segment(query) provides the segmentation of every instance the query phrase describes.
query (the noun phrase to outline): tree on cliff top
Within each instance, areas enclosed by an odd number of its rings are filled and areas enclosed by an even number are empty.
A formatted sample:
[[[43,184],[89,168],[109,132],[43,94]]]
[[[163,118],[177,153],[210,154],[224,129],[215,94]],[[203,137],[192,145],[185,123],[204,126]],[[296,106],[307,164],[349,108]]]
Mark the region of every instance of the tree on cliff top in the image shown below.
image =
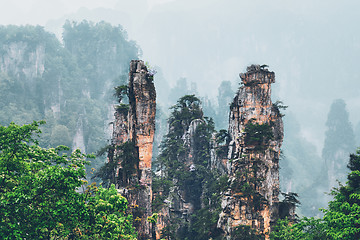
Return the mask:
[[[194,95],[185,95],[178,100],[176,105],[175,105],[170,108],[172,111],[168,121],[169,123],[169,129],[168,137],[177,139],[182,137],[182,136],[187,129],[193,119],[202,119],[203,113],[201,107],[201,101]]]
[[[153,201],[153,211],[158,211],[162,206],[165,199],[170,195],[175,194],[173,198],[170,197],[170,201],[176,202],[178,195],[170,191],[177,191],[182,194],[182,198],[194,206],[194,210],[184,219],[180,221],[175,212],[171,218],[171,223],[163,230],[162,235],[165,239],[184,239],[203,240],[211,238],[214,239],[220,239],[221,230],[217,229],[217,221],[219,216],[220,204],[220,192],[226,190],[227,181],[227,177],[220,177],[220,174],[215,170],[210,170],[210,142],[214,129],[214,123],[211,118],[204,117],[201,106],[201,101],[194,95],[185,95],[178,100],[176,105],[171,108],[172,111],[168,121],[169,125],[169,130],[162,143],[161,148],[161,152],[157,160],[157,165],[161,171],[161,176],[153,175],[153,191],[155,198]],[[190,125],[194,127],[192,134],[191,146],[184,144],[184,136],[189,129]],[[199,120],[196,124],[191,125],[192,120]],[[190,158],[188,154],[190,152],[194,153]],[[189,167],[187,161],[191,161],[192,163]]]
[[[161,154],[159,155],[158,162],[160,165],[166,168],[170,177],[173,177],[178,174],[179,167],[181,167],[180,158],[184,156],[185,150],[183,144],[182,138],[184,134],[187,130],[191,122],[196,119],[203,119],[203,113],[201,107],[201,101],[194,95],[185,95],[178,100],[177,104],[171,107],[172,112],[168,120],[169,128],[168,134],[165,137],[161,145]]]
[[[33,122],[32,124],[20,126],[12,123],[7,127],[0,125],[0,210],[0,239],[132,239],[136,239],[136,234],[132,225],[132,216],[124,214],[127,207],[127,200],[118,193],[114,185],[109,189],[97,188],[94,184],[87,187],[82,194],[77,190],[84,184],[86,160],[84,155],[77,149],[69,156],[60,152],[69,148],[63,146],[47,149],[39,147],[36,134],[40,133],[38,126],[44,122]]]

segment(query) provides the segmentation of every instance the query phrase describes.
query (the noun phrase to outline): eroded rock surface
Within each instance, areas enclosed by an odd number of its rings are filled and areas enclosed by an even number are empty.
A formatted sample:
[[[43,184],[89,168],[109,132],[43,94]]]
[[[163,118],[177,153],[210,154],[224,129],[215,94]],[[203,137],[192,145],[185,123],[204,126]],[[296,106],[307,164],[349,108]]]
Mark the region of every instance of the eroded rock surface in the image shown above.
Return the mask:
[[[151,205],[152,201],[152,193],[151,186],[152,182],[151,171],[151,164],[153,143],[155,128],[156,98],[156,94],[152,76],[148,71],[143,61],[137,60],[133,60],[130,64],[129,83],[128,87],[129,103],[129,110],[116,111],[114,126],[112,144],[115,146],[113,156],[119,163],[116,175],[119,180],[117,186],[128,200],[130,207],[133,211],[135,225],[137,228],[139,239],[150,239],[152,234],[152,225],[147,221],[147,217],[152,215]],[[125,143],[131,143],[129,146],[134,149],[133,156],[139,160],[133,165],[134,172],[131,172],[131,176],[126,176],[127,173],[120,162],[124,160],[122,147]]]
[[[161,232],[167,227],[173,226],[176,230],[174,232],[178,231],[189,223],[191,216],[195,211],[201,207],[201,201],[200,196],[196,197],[193,196],[193,193],[183,186],[179,186],[180,179],[173,179],[174,185],[171,190],[169,196],[165,201],[164,206],[160,209],[159,214],[159,219],[155,230],[156,234],[156,239],[161,239]],[[182,164],[184,164],[184,171],[193,172],[197,170],[194,162],[195,150],[195,136],[197,128],[202,124],[206,122],[202,119],[193,119],[190,123],[186,128],[181,138],[182,144],[184,147],[184,153],[179,159]],[[201,192],[197,194],[201,195]]]
[[[247,68],[247,72],[239,75],[243,84],[239,89],[231,105],[230,109],[228,154],[227,158],[222,157],[217,160],[222,162],[216,164],[216,157],[214,165],[222,166],[226,167],[227,174],[229,175],[230,187],[227,192],[223,194],[222,201],[222,211],[218,223],[218,227],[224,231],[227,239],[231,239],[231,235],[238,225],[247,225],[268,237],[271,227],[278,217],[279,193],[279,167],[280,149],[283,139],[283,125],[279,109],[271,102],[271,84],[275,82],[275,73],[269,71],[262,66],[257,65],[253,65]]]

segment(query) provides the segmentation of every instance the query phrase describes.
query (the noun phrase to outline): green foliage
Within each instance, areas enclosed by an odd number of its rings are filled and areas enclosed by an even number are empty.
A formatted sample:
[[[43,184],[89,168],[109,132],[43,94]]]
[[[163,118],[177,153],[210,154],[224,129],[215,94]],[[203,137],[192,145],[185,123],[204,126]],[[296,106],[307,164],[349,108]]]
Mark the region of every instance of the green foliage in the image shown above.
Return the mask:
[[[103,187],[108,187],[116,182],[116,171],[118,167],[118,162],[114,161],[110,159],[110,161],[101,166],[95,173],[92,179],[100,179]]]
[[[176,81],[176,85],[168,91],[166,92],[168,95],[168,99],[171,105],[175,103],[182,97],[187,95],[196,94],[196,90],[194,89],[193,88],[193,84],[192,82],[190,87],[189,84],[186,78],[180,78]]]
[[[182,141],[182,137],[185,132],[188,128],[192,120],[198,119],[202,119],[203,115],[200,105],[200,100],[193,95],[186,95],[180,99],[175,106],[171,107],[172,112],[168,120],[169,126],[169,131],[161,144],[161,153],[157,160],[157,165],[162,169],[166,169],[167,175],[170,179],[180,179],[185,180],[191,174],[186,169],[186,167],[181,161],[186,151]],[[205,154],[203,152],[198,155]],[[207,132],[203,134],[208,135]],[[183,180],[181,184],[183,186]]]
[[[231,239],[234,240],[264,240],[265,238],[263,235],[259,234],[249,226],[243,225],[239,225],[241,226],[236,227],[232,233],[231,235]]]
[[[70,22],[65,23],[64,28],[63,44],[52,34],[45,31],[43,27],[37,26],[0,26],[1,58],[12,59],[7,67],[0,75],[0,93],[2,100],[0,104],[0,124],[7,125],[12,122],[19,124],[30,123],[34,120],[46,119],[47,124],[41,128],[44,134],[40,140],[40,147],[54,147],[60,144],[77,147],[88,153],[98,151],[98,146],[105,145],[104,122],[108,121],[109,109],[104,107],[112,104],[115,100],[112,96],[112,86],[126,84],[126,77],[130,60],[138,58],[139,49],[135,43],[127,40],[126,32],[119,26],[113,26],[104,22],[96,24],[84,21],[80,23]],[[99,168],[106,160],[100,157],[92,160],[91,167]],[[126,99],[122,99],[124,104]]]
[[[109,189],[100,188],[88,188],[85,194],[89,194],[93,191],[92,195],[87,196],[87,208],[89,209],[91,220],[94,224],[93,226],[86,226],[83,232],[86,237],[82,238],[87,239],[87,234],[90,239],[127,239],[136,240],[136,235],[134,227],[132,226],[133,220],[131,215],[127,215],[125,212],[127,208],[127,199],[118,194],[114,184],[113,183]]]
[[[153,191],[154,195],[153,206],[153,211],[159,211],[170,194],[170,189],[175,183],[177,188],[184,192],[185,200],[192,203],[195,210],[194,214],[190,216],[189,225],[177,219],[172,219],[172,223],[166,228],[163,231],[162,237],[174,239],[189,239],[200,240],[212,238],[213,239],[219,239],[221,233],[217,226],[217,222],[221,208],[220,203],[220,193],[227,188],[227,178],[222,176],[214,170],[210,170],[210,142],[214,129],[214,122],[209,118],[203,117],[200,100],[193,95],[186,95],[179,99],[176,105],[171,108],[172,112],[169,118],[169,131],[161,145],[161,153],[157,160],[157,165],[160,171],[158,175],[153,175]],[[182,137],[188,129],[192,120],[199,120],[192,139],[193,165],[189,167],[185,164],[184,160],[190,150],[184,143]]]
[[[329,202],[328,209],[323,210],[325,213],[324,220],[327,225],[328,229],[328,235],[334,239],[360,239],[360,150],[358,150],[356,154],[351,154],[349,163],[348,167],[351,171],[348,175],[347,179],[348,179],[346,186],[341,186],[337,189],[333,190],[334,200]]]
[[[161,234],[161,239],[165,239],[167,240],[174,239],[178,240],[176,233],[178,225],[180,224],[180,219],[173,219],[170,225],[169,223],[165,228],[162,229]]]
[[[216,135],[216,141],[219,145],[220,144],[224,143],[228,141],[229,137],[228,131],[224,129],[221,129]]]
[[[283,202],[294,205],[295,206],[296,206],[300,205],[300,201],[298,200],[298,196],[299,197],[297,193],[290,192],[288,193],[281,193],[284,197],[284,198]]]
[[[232,181],[230,187],[233,192],[239,194],[242,198],[246,198],[248,203],[250,207],[254,209],[254,211],[259,211],[263,209],[263,206],[267,201],[257,190],[259,186],[261,186],[262,182],[264,179],[258,176],[258,164],[260,164],[260,161],[254,161],[252,167],[246,169],[246,166],[242,166],[242,170],[236,172],[236,177],[234,181]]]
[[[130,184],[132,178],[134,177],[139,179],[140,177],[141,176],[137,176],[138,172],[139,165],[139,161],[137,149],[135,143],[136,142],[129,141],[124,143],[118,147],[118,155],[113,159],[117,162],[120,162],[119,177],[118,181],[121,187],[122,186],[126,186]]]
[[[172,111],[168,121],[170,130],[166,138],[171,138],[175,140],[181,138],[184,132],[190,124],[192,120],[197,119],[202,119],[203,115],[202,111],[200,106],[201,102],[195,95],[185,95],[178,100],[176,105],[175,105],[170,108]]]
[[[107,187],[111,184],[118,184],[121,186],[128,186],[133,178],[137,177],[139,165],[139,160],[137,150],[135,143],[131,141],[128,141],[116,147],[116,152],[114,146],[110,145],[104,148],[101,152],[108,150],[108,162],[103,165],[95,174],[93,177],[95,179],[102,179],[102,185]],[[118,168],[119,164],[120,166],[119,171]]]
[[[114,150],[114,146],[110,144],[111,145],[107,145],[97,151],[96,156],[100,156],[105,155],[103,154],[110,152],[108,151],[112,151]]]
[[[191,223],[188,232],[186,232],[186,236],[190,239],[199,240],[206,240],[210,238],[214,239],[222,239],[222,230],[217,228],[217,223],[221,209],[221,195],[224,191],[228,189],[228,178],[226,175],[222,176],[214,171],[208,171],[207,174],[203,173],[204,180],[202,183],[202,195],[203,199],[202,204],[202,208],[195,212],[191,217]]]
[[[218,149],[216,149],[216,153],[219,157],[226,156],[228,148],[227,144],[229,140],[229,135],[227,130],[223,129],[221,129],[216,135],[216,142],[219,146],[218,145]]]
[[[127,116],[129,109],[130,105],[129,107],[129,104],[125,104],[121,103],[122,104],[118,105],[115,107],[117,112],[125,116]]]
[[[164,202],[169,195],[170,191],[170,189],[173,185],[173,183],[171,179],[165,178],[161,176],[158,176],[154,174],[152,180],[152,189],[154,194],[152,202],[152,208],[153,212],[156,212],[160,211],[164,204]]]
[[[40,134],[39,125],[44,122],[33,122],[32,124],[20,126],[12,123],[7,127],[0,125],[0,179],[1,183],[0,194],[0,239],[7,239],[136,239],[136,234],[132,225],[132,216],[124,214],[127,207],[127,200],[117,193],[114,185],[108,190],[91,185],[81,194],[78,189],[84,184],[86,156],[77,150],[70,155],[65,154],[59,155],[60,151],[69,149],[63,146],[47,149],[40,147],[35,134]]]
[[[0,26],[0,41],[1,45],[8,44],[15,42],[22,42],[27,44],[32,48],[36,47],[39,43],[44,43],[48,41],[49,37],[52,37],[53,34],[46,32],[42,26],[28,26],[30,25],[22,26],[9,25],[7,26]]]
[[[295,224],[291,224],[288,219],[282,219],[278,221],[270,235],[270,240],[286,240],[290,239],[295,240],[324,240],[331,239],[326,236],[326,231],[325,226],[321,219],[309,218],[303,217],[299,222]]]
[[[183,235],[187,235],[187,239],[202,240],[206,240],[210,238],[215,240],[216,239],[221,239],[222,230],[221,232],[221,230],[217,228],[217,223],[218,219],[219,211],[212,211],[208,209],[210,208],[201,208],[203,209],[199,209],[196,213],[192,215],[190,229]]]
[[[290,212],[293,208],[294,211],[296,206],[297,208],[300,204],[300,202],[298,199],[298,194],[296,193],[291,192],[287,193],[282,192],[281,194],[284,196],[284,200],[279,203],[279,218],[282,219],[283,219],[292,217],[296,219],[292,219],[290,220],[296,221],[297,217],[296,213],[295,216],[290,216]]]
[[[121,85],[119,86],[118,86],[114,88],[115,90],[114,96],[117,98],[119,103],[121,103],[123,98],[125,97],[123,96],[127,96],[128,98],[128,86],[126,85]]]
[[[162,152],[160,155],[158,160],[160,167],[165,168],[169,178],[178,179],[178,186],[189,188],[189,191],[194,191],[194,195],[188,194],[199,200],[198,196],[201,192],[199,188],[202,178],[198,176],[199,173],[207,170],[203,169],[208,166],[210,157],[210,141],[211,135],[214,130],[214,125],[212,119],[205,118],[197,127],[194,136],[194,153],[193,160],[197,170],[193,172],[188,170],[188,167],[182,162],[182,158],[187,151],[184,147],[182,141],[182,136],[189,126],[191,121],[198,118],[196,117],[202,117],[202,114],[198,99],[192,95],[190,96],[186,96],[181,99],[171,115],[169,119],[169,133],[165,136],[165,140],[162,144]]]
[[[270,125],[266,123],[262,124],[257,123],[253,124],[251,120],[246,125],[244,130],[246,134],[245,137],[245,144],[248,146],[255,146],[255,150],[261,150],[263,149],[263,145],[267,144],[269,140],[271,140],[274,138],[272,129]]]
[[[147,221],[153,224],[156,224],[158,218],[158,214],[157,213],[153,213],[155,214],[152,214],[152,216],[147,217]]]
[[[204,167],[208,167],[210,158],[210,151],[211,149],[210,142],[212,135],[212,134],[215,130],[214,123],[212,119],[210,118],[204,117],[204,122],[198,125],[195,131],[194,138],[194,154],[193,158],[196,165],[200,165]]]
[[[284,105],[282,101],[278,100],[274,103],[273,102],[273,106],[277,112],[278,112],[281,117],[283,117],[286,115],[282,113],[281,114],[281,110],[285,110],[289,107],[285,105]]]
[[[279,221],[277,226],[271,235],[273,239],[279,240],[282,239],[319,239],[340,240],[360,239],[360,190],[360,149],[355,154],[351,154],[348,167],[351,171],[348,175],[348,181],[345,185],[333,190],[334,200],[330,201],[327,209],[323,209],[324,215],[323,219],[303,218],[296,224],[290,225],[287,219]]]

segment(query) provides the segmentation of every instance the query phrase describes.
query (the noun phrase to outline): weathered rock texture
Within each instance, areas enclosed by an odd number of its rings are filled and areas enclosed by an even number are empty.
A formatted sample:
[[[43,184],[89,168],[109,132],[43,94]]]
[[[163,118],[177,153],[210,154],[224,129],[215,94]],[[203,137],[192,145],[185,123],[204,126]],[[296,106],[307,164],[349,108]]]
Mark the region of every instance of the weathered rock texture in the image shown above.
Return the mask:
[[[45,70],[45,46],[42,44],[37,45],[36,48],[31,49],[26,42],[16,42],[4,45],[2,47],[5,52],[0,59],[0,68],[1,72],[12,73],[18,77],[23,74],[27,80],[33,82],[37,77],[41,77]]]
[[[271,84],[275,82],[275,74],[257,65],[253,65],[247,68],[247,72],[239,75],[243,84],[239,89],[230,107],[229,134],[230,139],[227,158],[222,157],[218,158],[219,163],[212,165],[225,166],[231,183],[229,190],[222,196],[222,211],[218,223],[218,227],[224,231],[227,239],[231,239],[231,235],[238,225],[247,225],[268,237],[272,224],[278,219],[279,171],[279,166],[280,148],[282,144],[283,136],[283,125],[280,112],[276,106],[271,102]],[[266,133],[267,128],[271,134],[267,137],[263,137],[259,141],[258,134]],[[251,133],[246,131],[250,125],[258,129]]]
[[[169,197],[165,200],[165,204],[163,208],[159,211],[159,219],[155,231],[156,235],[156,239],[161,239],[161,233],[165,227],[171,227],[175,228],[175,232],[179,231],[183,227],[189,223],[191,215],[197,210],[201,208],[201,199],[200,197],[202,193],[198,192],[195,197],[193,192],[188,190],[190,189],[179,186],[179,180],[173,178],[174,186],[171,190]],[[196,130],[200,125],[206,122],[202,119],[193,119],[190,123],[185,130],[183,134],[181,139],[184,150],[184,154],[178,157],[184,167],[183,171],[193,172],[197,170],[194,162],[195,150],[195,138]]]
[[[119,161],[118,169],[115,176],[119,179],[117,186],[122,192],[128,200],[129,204],[133,211],[139,239],[150,239],[152,234],[151,225],[146,218],[152,214],[151,208],[152,196],[151,183],[152,185],[151,168],[152,151],[155,128],[156,98],[156,94],[153,82],[153,77],[148,71],[143,61],[133,60],[130,64],[129,83],[128,87],[129,103],[129,107],[128,111],[116,111],[115,118],[112,143],[115,147],[113,157]],[[122,161],[123,151],[121,148],[126,143],[131,143],[135,146],[134,155],[140,160],[133,166],[135,170],[129,179],[124,180],[126,174],[122,171],[123,166]]]

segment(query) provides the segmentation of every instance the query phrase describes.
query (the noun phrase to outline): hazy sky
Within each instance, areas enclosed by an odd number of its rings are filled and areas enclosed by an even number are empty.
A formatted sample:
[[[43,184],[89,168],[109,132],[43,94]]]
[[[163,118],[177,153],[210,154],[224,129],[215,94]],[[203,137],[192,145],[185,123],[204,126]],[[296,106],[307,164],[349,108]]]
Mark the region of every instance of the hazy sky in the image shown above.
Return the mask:
[[[34,24],[45,25],[48,20],[62,17],[64,15],[74,13],[80,8],[84,7],[91,9],[102,7],[103,8],[114,8],[118,3],[130,2],[134,0],[0,0],[0,24]],[[153,7],[160,4],[173,1],[174,0],[147,0],[149,8]]]
[[[157,68],[158,72],[154,79],[157,89],[158,103],[176,104],[170,102],[168,86],[173,87],[178,79],[185,78],[191,83],[196,83],[199,96],[211,98],[213,106],[217,104],[218,88],[222,81],[231,81],[235,92],[239,86],[239,73],[245,71],[250,64],[268,64],[270,71],[275,71],[276,83],[272,85],[272,101],[280,100],[289,107],[285,112],[285,141],[282,149],[285,153],[293,145],[294,171],[305,166],[304,162],[313,162],[315,166],[319,166],[319,161],[324,143],[327,117],[332,102],[336,99],[343,99],[346,103],[350,119],[360,138],[360,33],[359,29],[360,17],[360,0],[193,0],[0,0],[0,25],[15,24],[38,24],[44,26],[46,30],[54,33],[61,40],[62,27],[67,19],[80,22],[84,19],[94,22],[105,21],[115,25],[121,25],[128,34],[129,39],[137,42],[143,53],[141,58]],[[297,146],[301,150],[311,154],[298,156]],[[307,139],[299,147],[294,140]],[[293,140],[287,137],[293,132]]]
[[[201,95],[216,97],[218,87],[223,80],[232,81],[237,89],[239,71],[244,71],[248,65],[253,63],[268,64],[276,74],[276,84],[274,84],[274,98],[282,100],[289,106],[288,111],[292,111],[301,124],[303,135],[316,144],[320,153],[323,140],[324,128],[327,115],[333,100],[340,98],[345,99],[354,126],[360,122],[360,71],[358,65],[360,54],[360,31],[358,31],[360,1],[356,0],[300,0],[174,0],[0,0],[0,24],[41,24],[61,37],[61,27],[66,19],[70,19],[80,21],[85,18],[94,21],[104,20],[116,24],[121,24],[129,34],[129,38],[137,41],[143,52],[143,59],[161,68],[165,77],[172,86],[181,77],[185,77],[191,82],[196,82]]]

